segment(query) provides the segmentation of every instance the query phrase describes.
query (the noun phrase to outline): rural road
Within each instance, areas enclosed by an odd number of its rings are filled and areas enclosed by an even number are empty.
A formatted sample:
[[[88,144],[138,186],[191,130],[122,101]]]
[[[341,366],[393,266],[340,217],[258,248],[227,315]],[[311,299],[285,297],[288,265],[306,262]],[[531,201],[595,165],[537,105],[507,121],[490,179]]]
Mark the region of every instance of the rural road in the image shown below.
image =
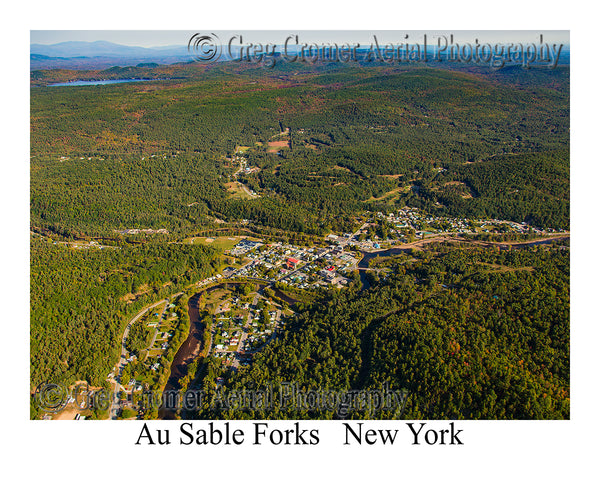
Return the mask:
[[[113,391],[111,405],[109,413],[109,419],[116,419],[119,407],[118,405],[117,396],[121,387],[120,380],[121,372],[125,365],[125,361],[127,357],[127,351],[125,346],[126,340],[132,325],[150,310],[158,306],[163,303],[167,303],[165,299],[164,299],[146,307],[130,320],[125,329],[121,339],[121,352],[118,363],[114,367],[113,371],[115,374],[114,379],[108,379],[109,382],[113,383]]]

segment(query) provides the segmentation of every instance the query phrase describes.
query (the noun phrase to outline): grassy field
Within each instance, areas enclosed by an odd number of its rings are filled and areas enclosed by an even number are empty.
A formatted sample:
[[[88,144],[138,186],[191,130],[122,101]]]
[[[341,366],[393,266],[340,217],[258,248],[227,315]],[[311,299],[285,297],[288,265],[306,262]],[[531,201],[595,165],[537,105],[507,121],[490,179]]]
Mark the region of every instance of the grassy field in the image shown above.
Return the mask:
[[[372,202],[376,201],[380,202],[385,200],[389,203],[391,203],[397,199],[399,195],[402,191],[406,190],[406,187],[398,187],[388,192],[387,192],[380,197],[376,198],[372,196],[372,197],[367,200],[367,202]]]
[[[193,238],[184,239],[184,243],[187,243],[199,245],[208,245],[224,250],[228,250],[232,248],[241,240],[237,237],[193,237]]]
[[[216,314],[216,307],[220,304],[226,299],[231,296],[231,291],[225,288],[217,289],[207,293],[204,298],[206,309],[212,314]]]
[[[248,192],[243,186],[243,185],[238,182],[229,182],[224,184],[227,189],[227,191],[231,196],[231,198],[236,199],[253,199],[254,197],[248,193]]]

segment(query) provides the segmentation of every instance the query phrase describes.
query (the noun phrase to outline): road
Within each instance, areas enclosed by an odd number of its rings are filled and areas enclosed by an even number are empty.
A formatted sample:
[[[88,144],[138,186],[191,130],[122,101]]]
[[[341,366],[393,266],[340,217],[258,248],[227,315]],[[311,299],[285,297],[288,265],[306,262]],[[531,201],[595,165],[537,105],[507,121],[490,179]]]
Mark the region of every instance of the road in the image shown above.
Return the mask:
[[[164,299],[146,307],[130,320],[125,329],[121,341],[121,355],[119,361],[113,369],[114,378],[109,378],[108,381],[113,384],[113,393],[110,414],[110,419],[116,419],[119,406],[116,400],[118,391],[125,389],[119,383],[122,370],[125,366],[128,353],[125,347],[125,342],[133,324],[150,310],[164,303],[163,315],[167,306],[167,301]],[[448,241],[462,241],[482,245],[511,246],[533,244],[549,239],[547,237],[526,242],[495,242],[471,241],[459,238],[457,234],[443,234],[431,235],[424,239],[420,239],[408,244],[402,244],[403,249],[418,247],[431,242]],[[283,280],[295,274],[297,270],[293,270],[276,280],[271,280],[253,277],[244,277],[248,280],[264,282],[271,285],[278,281]],[[351,236],[341,238],[338,245],[344,247],[357,236],[360,231],[369,224],[365,223],[355,232]],[[239,342],[240,349],[247,337],[247,331],[250,324],[249,315]],[[336,248],[332,246],[309,262],[305,263],[301,268],[308,266]],[[549,236],[555,240],[559,240],[570,236],[569,232],[558,232]],[[256,294],[252,304],[256,305],[260,295]],[[175,298],[184,292],[178,292],[169,298]],[[157,329],[150,345],[154,344],[157,334]],[[215,279],[212,283],[218,283],[224,280]],[[209,284],[201,284],[205,288]],[[230,281],[237,281],[234,277]],[[211,330],[211,346],[212,344],[212,332]],[[200,281],[195,286],[200,286]],[[239,277],[238,281],[243,279]],[[381,249],[384,251],[389,249]]]
[[[236,352],[239,353],[243,346],[248,336],[248,331],[250,327],[251,323],[250,317],[251,315],[251,311],[252,310],[248,309],[248,313],[246,317],[245,322],[242,328],[242,331]],[[251,302],[252,308],[256,306],[261,295],[255,292],[252,304]],[[232,363],[233,368],[239,368],[239,358],[237,354]]]
[[[353,240],[356,235],[364,228],[369,224],[365,223],[355,232],[348,237],[343,237],[338,243],[338,245],[329,247],[322,254],[318,255],[311,261],[304,264],[296,270],[293,270],[281,277],[276,280],[271,281],[271,284],[281,281],[289,277],[294,275],[297,271],[309,266],[327,254],[333,252],[337,246],[341,246],[342,248],[348,245],[349,242]]]
[[[167,307],[168,305],[166,301],[165,300],[165,305],[162,311],[159,315],[159,319],[156,327],[154,333],[153,337],[146,350],[148,350],[149,351],[153,347],[157,337],[160,325],[166,312]]]
[[[240,340],[237,350],[238,354],[240,352],[248,336],[248,331],[250,327],[252,322],[250,319],[251,314],[249,310],[246,322],[242,330],[242,334]],[[273,331],[270,338],[267,342],[268,343],[274,339],[277,334],[277,330],[280,324],[281,314],[281,306],[277,304],[278,307],[275,319]],[[252,302],[252,306],[256,307],[259,299],[264,297],[258,293],[256,293]],[[231,365],[235,368],[239,368],[239,358],[237,355]]]
[[[167,304],[167,300],[163,299],[151,305],[146,307],[131,319],[125,328],[124,332],[121,339],[121,352],[119,360],[112,371],[114,378],[109,378],[108,381],[113,384],[112,398],[109,413],[109,419],[116,419],[119,408],[119,403],[117,400],[118,394],[120,390],[125,390],[120,383],[121,373],[126,364],[126,360],[128,357],[128,353],[126,347],[126,340],[134,323],[145,315],[149,311],[164,303],[165,305],[162,313],[166,311]],[[170,297],[170,299],[174,299],[184,292],[178,292]],[[149,348],[154,344],[158,330],[156,328],[154,337]],[[161,315],[158,320],[162,319],[162,314]]]

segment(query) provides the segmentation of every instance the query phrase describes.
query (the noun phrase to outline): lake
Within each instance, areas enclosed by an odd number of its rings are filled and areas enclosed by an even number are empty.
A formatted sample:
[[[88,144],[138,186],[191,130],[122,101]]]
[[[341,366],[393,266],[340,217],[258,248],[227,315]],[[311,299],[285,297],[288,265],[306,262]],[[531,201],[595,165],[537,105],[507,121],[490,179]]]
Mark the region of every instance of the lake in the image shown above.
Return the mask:
[[[151,79],[117,79],[115,80],[80,80],[76,81],[59,83],[49,84],[48,86],[52,87],[65,86],[80,86],[103,85],[123,83],[151,81]]]

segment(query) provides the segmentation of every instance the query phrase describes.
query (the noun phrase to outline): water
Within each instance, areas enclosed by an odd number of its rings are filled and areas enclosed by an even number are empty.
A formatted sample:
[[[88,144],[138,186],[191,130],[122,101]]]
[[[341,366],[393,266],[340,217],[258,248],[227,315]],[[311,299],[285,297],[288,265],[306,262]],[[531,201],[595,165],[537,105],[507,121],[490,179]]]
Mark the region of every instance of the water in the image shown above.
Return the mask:
[[[190,330],[187,338],[180,347],[175,355],[171,365],[170,376],[164,389],[163,393],[177,391],[180,389],[179,380],[187,374],[189,364],[197,358],[203,345],[203,337],[204,325],[200,318],[198,306],[199,300],[205,291],[193,295],[188,302],[188,311],[190,319]],[[172,420],[176,418],[175,412],[169,409],[161,408],[159,412],[159,419]]]
[[[81,80],[69,82],[51,84],[47,85],[51,87],[68,86],[82,86],[103,85],[123,83],[136,82],[140,82],[151,81],[151,79],[118,79],[114,80]]]
[[[272,287],[275,297],[286,302],[290,305],[293,305],[299,301],[295,299],[294,299],[286,294],[280,290]]]
[[[369,267],[369,263],[371,259],[378,257],[387,257],[401,254],[402,253],[409,253],[412,251],[412,247],[396,247],[376,252],[372,252],[362,251],[363,257],[358,264],[358,268],[364,269]],[[359,273],[362,285],[361,290],[364,290],[370,287],[370,284],[367,278],[367,272],[364,270],[359,270]]]
[[[179,348],[175,355],[171,364],[170,375],[163,392],[171,392],[180,390],[179,380],[187,374],[189,365],[198,358],[204,345],[203,340],[204,326],[203,322],[200,318],[200,311],[198,307],[200,298],[204,295],[215,290],[239,285],[241,282],[230,282],[210,287],[193,295],[188,302],[188,312],[190,319],[190,328],[188,336]],[[176,419],[174,411],[162,408],[159,411],[159,418],[169,420]]]
[[[485,244],[478,244],[479,247],[486,248],[495,247],[501,250],[521,249],[528,248],[538,245],[548,244],[570,238],[567,236],[556,236],[558,237],[547,238],[512,244],[493,243]],[[364,256],[358,264],[358,268],[368,268],[370,260],[377,257],[387,257],[411,252],[413,246],[407,246],[403,247],[395,247],[385,250],[374,252],[360,251]],[[367,278],[367,273],[364,269],[359,271],[362,286],[362,290],[368,289],[370,284]]]

